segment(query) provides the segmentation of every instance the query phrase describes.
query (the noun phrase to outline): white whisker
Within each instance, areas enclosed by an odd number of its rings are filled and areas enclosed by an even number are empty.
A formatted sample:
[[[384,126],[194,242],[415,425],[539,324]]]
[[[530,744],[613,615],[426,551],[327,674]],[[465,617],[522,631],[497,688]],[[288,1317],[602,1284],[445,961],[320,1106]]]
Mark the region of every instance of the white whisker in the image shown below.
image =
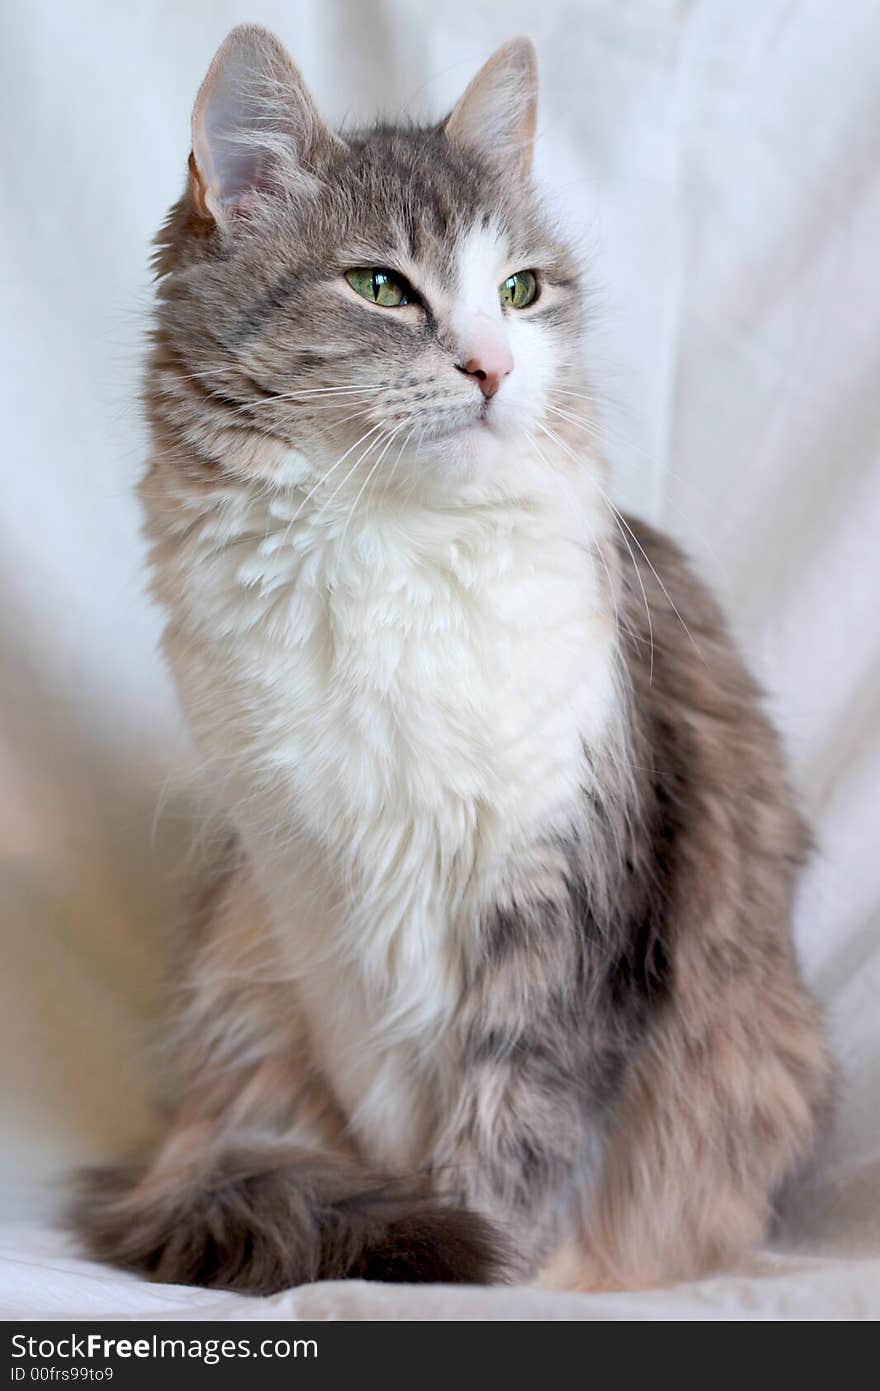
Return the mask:
[[[290,531],[305,507],[321,486],[325,484],[342,462],[372,434],[384,427],[375,424],[371,429],[364,433],[332,466],[326,473],[322,474],[303,499],[290,521],[285,531],[285,543],[289,537]]]
[[[616,508],[601,488],[600,490],[609,506],[629,533],[641,553],[646,561],[662,591],[700,659],[705,665],[705,659],[700,649],[672,598],[666,586],[637,537],[623,515]]]
[[[417,428],[413,426],[406,435],[401,445],[392,468],[386,485],[389,489],[393,481],[398,466],[409,441]]]
[[[348,514],[339,539],[339,545],[342,546],[347,529],[365,489],[381,463],[394,439],[402,428],[402,424],[392,431],[355,497]]]
[[[594,551],[599,557],[607,578],[612,602],[616,633],[619,635],[621,627],[617,598],[616,587],[606,560],[603,549],[596,536],[587,516],[587,523],[590,527],[591,537]],[[526,438],[549,469],[552,465],[538,445],[536,438],[531,434],[527,434]]]
[[[597,483],[600,493],[610,508],[612,517],[631,558],[642,594],[648,627],[650,648],[649,679],[649,684],[653,684],[654,652],[654,635],[652,618],[646,590],[637,561],[618,519],[617,509],[611,503],[604,491]],[[553,431],[543,423],[539,423],[539,427],[560,447],[564,449],[576,461],[577,457]]]
[[[355,461],[351,468],[332,493],[321,505],[316,514],[316,519],[324,513],[329,505],[352,476],[360,464],[373,448],[381,445],[385,432],[385,426],[378,426],[373,428],[380,431],[378,438],[372,440],[366,448]]]
[[[680,623],[688,638],[701,660],[706,662],[700,649],[672,598],[665,584],[632,529],[606,493],[597,482],[600,493],[611,510],[619,525],[624,526],[643,556],[675,615]],[[576,461],[578,456],[557,436],[544,425],[540,426]],[[653,633],[652,635],[652,672],[653,670]],[[640,585],[642,579],[639,573]]]

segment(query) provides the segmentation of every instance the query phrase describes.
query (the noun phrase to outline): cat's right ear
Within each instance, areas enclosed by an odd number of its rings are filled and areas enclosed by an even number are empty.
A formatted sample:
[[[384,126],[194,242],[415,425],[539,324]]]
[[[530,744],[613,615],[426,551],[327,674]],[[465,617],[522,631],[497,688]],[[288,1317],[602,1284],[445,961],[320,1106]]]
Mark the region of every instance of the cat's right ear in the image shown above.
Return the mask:
[[[537,111],[537,55],[533,42],[525,36],[509,40],[498,49],[472,80],[445,123],[444,131],[451,142],[474,152],[487,164],[509,169],[517,177],[527,177],[532,165]]]
[[[268,190],[282,168],[289,178],[297,170],[306,171],[319,145],[330,146],[338,141],[323,122],[303,80],[282,44],[268,31],[252,24],[235,27],[217,52],[198,93],[192,117],[192,152],[189,165],[191,194],[197,213],[222,225],[257,192]]]

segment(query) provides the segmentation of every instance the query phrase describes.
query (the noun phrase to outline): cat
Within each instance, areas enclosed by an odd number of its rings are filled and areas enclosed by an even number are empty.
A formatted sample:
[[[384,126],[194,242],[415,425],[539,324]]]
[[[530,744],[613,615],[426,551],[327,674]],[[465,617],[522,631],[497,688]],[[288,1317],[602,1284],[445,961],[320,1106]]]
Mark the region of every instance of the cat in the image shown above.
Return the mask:
[[[262,28],[241,26],[220,47],[196,99],[187,186],[157,239],[158,312],[145,395],[154,449],[142,489],[155,595],[167,616],[163,646],[228,836],[189,939],[177,1050],[182,1092],[167,1135],[153,1153],[89,1176],[73,1218],[95,1256],[158,1279],[264,1294],[320,1278],[480,1282],[525,1280],[586,1290],[645,1287],[736,1264],[763,1241],[781,1189],[813,1156],[834,1088],[820,1012],[801,982],[792,941],[792,897],[810,839],[790,791],[780,745],[714,601],[670,539],[612,507],[582,366],[589,343],[580,265],[544,215],[530,180],[537,88],[535,48],[524,38],[500,47],[443,122],[332,133],[281,44]]]

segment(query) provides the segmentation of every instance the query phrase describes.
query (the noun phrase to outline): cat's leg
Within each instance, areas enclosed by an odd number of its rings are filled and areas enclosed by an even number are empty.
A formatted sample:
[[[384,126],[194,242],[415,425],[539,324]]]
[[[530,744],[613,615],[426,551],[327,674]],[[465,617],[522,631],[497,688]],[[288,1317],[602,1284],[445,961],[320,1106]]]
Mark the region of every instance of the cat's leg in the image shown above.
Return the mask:
[[[583,951],[566,877],[567,861],[561,848],[550,845],[522,852],[516,888],[497,904],[484,923],[480,956],[465,990],[459,1013],[459,1057],[454,1086],[434,1151],[433,1170],[436,1189],[456,1189],[462,1201],[487,1214],[503,1229],[509,1245],[512,1272],[520,1281],[535,1277],[570,1226],[571,1197],[589,1190],[595,1182],[601,1151],[604,1089],[617,1071],[616,1045],[601,1011],[590,1011],[590,991],[584,985]]]
[[[567,1242],[541,1280],[554,1288],[633,1289],[681,1280],[733,1265],[755,1251],[767,1233],[780,1189],[810,1159],[830,1101],[831,1069],[814,1003],[797,983],[792,963],[759,979],[731,973],[725,985],[716,977],[714,991],[708,991],[706,964],[681,959],[677,997],[669,1001],[635,1055],[613,1114],[598,1193],[585,1209],[580,1237]]]
[[[261,896],[246,865],[238,865],[220,886],[188,979],[188,999],[181,1036],[185,1081],[181,1104],[165,1139],[148,1161],[98,1170],[85,1177],[72,1220],[95,1256],[168,1282],[199,1284],[262,1295],[317,1278],[354,1277],[409,1281],[484,1281],[492,1278],[498,1264],[491,1227],[485,1218],[435,1201],[424,1181],[393,1178],[366,1170],[345,1140],[345,1121],[311,1058],[308,1040],[291,986],[279,978]]]
[[[565,1195],[578,1183],[588,1186],[598,1156],[575,1112],[574,1092],[565,1086],[555,1097],[544,1088],[534,1068],[521,1061],[495,1058],[465,1068],[458,1100],[436,1149],[432,1172],[435,1189],[488,1216],[502,1234],[506,1250],[507,1276],[521,1283],[535,1278],[559,1244],[561,1231],[567,1226]]]

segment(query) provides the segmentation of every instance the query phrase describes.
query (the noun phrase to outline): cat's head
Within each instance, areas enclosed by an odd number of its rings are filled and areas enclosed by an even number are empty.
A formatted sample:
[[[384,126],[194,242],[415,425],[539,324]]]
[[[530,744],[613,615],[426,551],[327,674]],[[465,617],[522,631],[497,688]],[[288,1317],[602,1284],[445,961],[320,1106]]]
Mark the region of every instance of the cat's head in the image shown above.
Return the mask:
[[[532,441],[537,455],[549,447],[543,431],[551,392],[576,379],[581,310],[577,266],[542,217],[529,181],[536,114],[536,58],[530,40],[510,40],[483,66],[449,116],[432,128],[382,125],[342,137],[328,129],[284,48],[265,30],[245,25],[228,36],[209,69],[195,104],[188,187],[158,239],[162,363],[178,373],[192,402],[235,439],[248,431],[293,447],[342,490],[372,480],[370,489],[444,487],[448,479],[500,476],[514,439]]]

